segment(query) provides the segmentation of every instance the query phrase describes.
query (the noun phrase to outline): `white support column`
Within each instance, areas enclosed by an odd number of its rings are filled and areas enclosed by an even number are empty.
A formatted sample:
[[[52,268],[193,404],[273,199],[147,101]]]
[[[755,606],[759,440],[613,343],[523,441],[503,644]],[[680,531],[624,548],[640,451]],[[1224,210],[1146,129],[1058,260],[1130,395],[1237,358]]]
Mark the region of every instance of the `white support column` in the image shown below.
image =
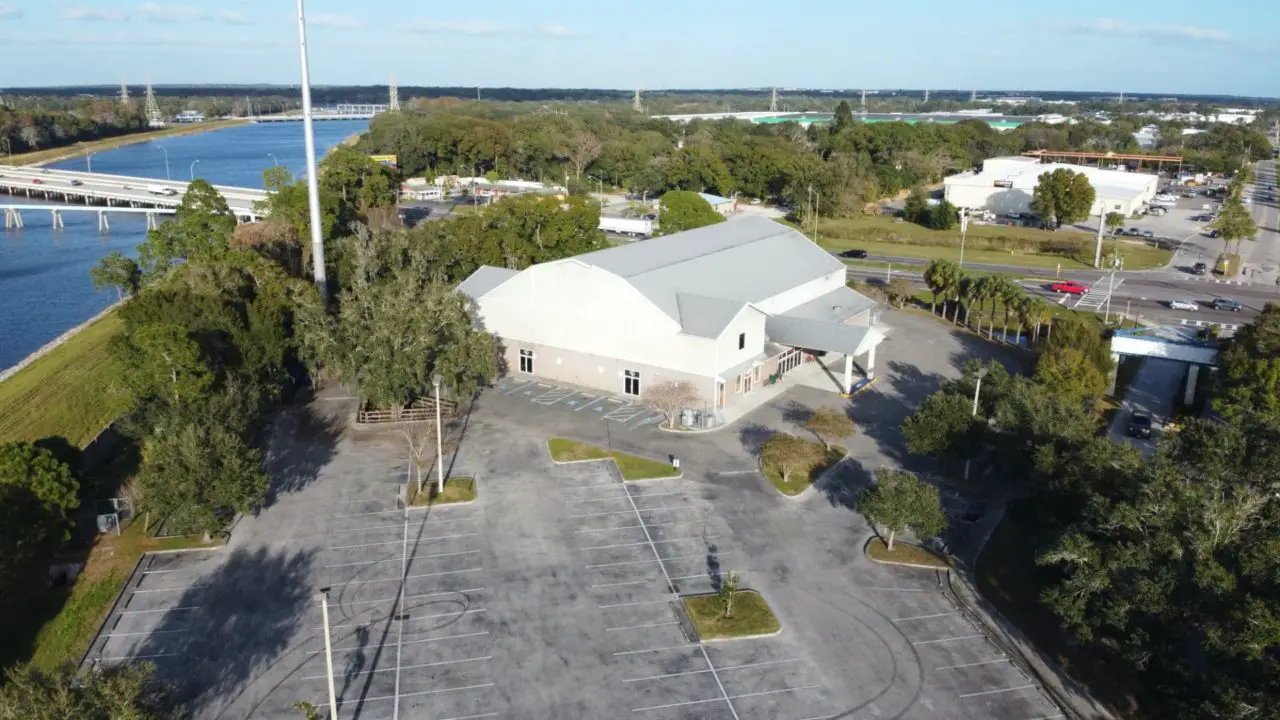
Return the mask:
[[[867,379],[870,380],[875,378],[875,359],[876,347],[872,346],[868,351],[867,356],[867,361],[865,369]]]
[[[842,391],[845,395],[849,395],[852,391],[853,358],[851,354],[845,354],[845,364]]]
[[[1189,368],[1184,396],[1184,404],[1188,406],[1192,405],[1195,400],[1198,377],[1200,366],[1192,364]]]
[[[106,232],[110,232],[109,222],[105,211],[98,211],[98,229],[100,233]]]

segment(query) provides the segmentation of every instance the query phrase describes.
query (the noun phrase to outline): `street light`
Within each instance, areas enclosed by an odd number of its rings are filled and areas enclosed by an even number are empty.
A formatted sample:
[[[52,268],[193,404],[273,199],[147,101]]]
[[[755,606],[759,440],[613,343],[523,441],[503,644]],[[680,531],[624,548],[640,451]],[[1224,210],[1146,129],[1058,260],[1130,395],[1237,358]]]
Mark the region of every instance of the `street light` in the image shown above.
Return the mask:
[[[435,400],[437,447],[437,496],[442,495],[444,491],[444,478],[442,444],[441,412],[440,399],[440,390],[442,382],[442,377],[438,372],[432,375],[432,383],[434,391]]]
[[[306,43],[306,26],[304,10],[304,0],[297,0],[297,7],[301,76],[300,86],[303,111],[303,121],[306,156],[305,161],[308,174],[308,193],[309,215],[314,280],[323,302],[327,307],[328,301],[328,290],[326,273],[318,181],[310,86],[308,57]]]
[[[334,720],[338,718],[334,677],[330,627],[328,607],[329,587],[319,589],[320,598],[322,605],[322,612],[324,628],[324,638],[330,714],[330,719]]]
[[[980,390],[982,380],[988,373],[988,369],[984,367],[977,370],[976,375],[976,382],[971,414],[971,418],[976,418],[978,410]],[[967,458],[965,463],[964,476],[966,482],[969,478],[970,474],[971,458]]]
[[[195,159],[190,166],[189,172],[191,181],[194,182],[194,166],[200,162],[200,159]]]
[[[166,175],[166,179],[171,181],[171,174],[170,170],[169,157],[167,153],[167,149],[162,146],[157,146],[157,148],[164,153],[165,159]]]
[[[270,157],[273,161],[274,166],[278,167],[279,165],[278,159],[277,159],[275,155],[271,153],[267,153],[268,157]]]
[[[969,216],[967,208],[960,211],[960,225],[962,241],[960,250],[959,267],[963,268],[964,255],[965,245]]]
[[[594,176],[588,175],[589,179],[596,180],[598,183],[598,190],[599,198],[601,206],[605,204],[602,187],[603,184],[601,179]]]

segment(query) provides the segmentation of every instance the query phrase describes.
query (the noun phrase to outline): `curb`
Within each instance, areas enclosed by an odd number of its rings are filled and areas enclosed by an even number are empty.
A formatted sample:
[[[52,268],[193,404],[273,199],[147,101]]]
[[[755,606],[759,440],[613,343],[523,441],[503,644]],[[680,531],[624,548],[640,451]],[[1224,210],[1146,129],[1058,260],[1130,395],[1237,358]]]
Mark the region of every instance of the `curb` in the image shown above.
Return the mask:
[[[453,507],[469,506],[477,503],[480,498],[479,488],[480,482],[480,478],[479,474],[473,473],[459,473],[458,477],[464,478],[469,476],[472,480],[475,497],[470,500],[435,504],[431,503],[416,506],[406,503],[406,508],[407,512],[423,511]]]
[[[778,630],[767,633],[756,633],[748,635],[739,635],[728,637],[704,638],[698,632],[687,612],[685,601],[689,599],[708,597],[715,597],[717,593],[712,592],[687,595],[679,595],[679,606],[676,611],[682,622],[687,618],[689,625],[689,630],[693,636],[692,640],[700,644],[723,643],[745,640],[769,638],[778,636],[784,631],[781,622],[777,620],[777,616],[765,601],[770,613],[779,624]],[[737,591],[741,593],[747,592],[756,594],[764,601],[764,595],[759,590],[751,588],[742,588]]]
[[[791,495],[784,493],[770,482],[769,485],[774,488],[775,492],[779,495],[791,501],[797,501],[805,499],[821,483],[825,482],[830,475],[851,458],[851,453],[846,449],[846,454],[824,471],[806,487],[798,493]],[[764,475],[763,468],[757,468],[757,472],[768,481],[767,476]]]
[[[762,633],[729,637],[705,638],[699,637],[699,641],[705,644],[724,643],[746,640],[769,638],[779,636],[784,630],[780,627],[778,630],[771,633]]]
[[[918,569],[928,570],[938,572],[950,572],[952,568],[946,565],[942,566],[928,565],[917,563],[904,562],[878,559],[871,556],[867,549],[871,543],[879,538],[876,534],[864,541],[863,550],[864,557],[871,561],[882,565],[908,567]],[[900,543],[899,544],[911,545],[913,547],[921,547],[907,543]]]
[[[183,548],[163,550],[156,550],[148,551],[143,554],[144,558],[151,555],[168,555],[200,552],[219,551],[227,547],[228,542],[223,542],[222,544],[205,547]]]
[[[632,480],[622,477],[620,468],[617,464],[616,459],[611,457],[582,459],[578,460],[560,461],[555,459],[551,454],[549,444],[547,444],[548,454],[553,464],[562,466],[596,462],[608,462],[613,463],[615,469],[618,473],[624,483],[641,483],[653,481],[674,480],[679,480],[684,478],[683,470],[674,475],[665,476]],[[633,456],[648,460],[653,460],[637,455]],[[624,453],[626,454],[633,455],[632,453]],[[585,445],[589,443],[579,443]]]
[[[125,581],[117,591],[107,613],[100,623],[88,647],[82,655],[76,669],[83,669],[99,640],[106,630],[107,623],[116,616],[119,605],[127,590],[134,585],[134,581],[147,557],[147,553],[143,553],[127,577]]]

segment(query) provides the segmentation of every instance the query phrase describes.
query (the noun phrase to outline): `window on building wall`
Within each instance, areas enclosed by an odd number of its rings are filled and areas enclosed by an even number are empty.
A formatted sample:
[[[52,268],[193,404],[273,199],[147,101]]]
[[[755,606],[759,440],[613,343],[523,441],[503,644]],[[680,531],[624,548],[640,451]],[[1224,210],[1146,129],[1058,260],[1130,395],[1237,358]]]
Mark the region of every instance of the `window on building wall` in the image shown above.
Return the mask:
[[[534,371],[534,358],[533,351],[523,349],[519,351],[519,372],[531,375]]]
[[[634,396],[641,396],[641,389],[640,372],[631,370],[624,370],[624,394]]]
[[[739,350],[745,349],[745,343],[746,337],[745,333],[740,333],[738,339],[738,346]]]
[[[760,366],[755,366],[752,371],[752,377],[754,381],[758,383],[760,379],[761,374],[761,370]]]
[[[735,393],[739,395],[742,391],[742,378],[743,377],[739,376],[735,378]]]

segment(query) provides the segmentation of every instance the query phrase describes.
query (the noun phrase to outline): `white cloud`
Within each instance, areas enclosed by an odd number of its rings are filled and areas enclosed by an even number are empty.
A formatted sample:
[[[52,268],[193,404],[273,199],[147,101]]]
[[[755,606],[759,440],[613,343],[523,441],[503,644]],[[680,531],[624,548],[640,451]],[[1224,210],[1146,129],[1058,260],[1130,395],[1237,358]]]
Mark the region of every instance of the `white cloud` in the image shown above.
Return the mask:
[[[359,29],[365,27],[365,22],[359,18],[333,13],[307,14],[307,21],[309,26],[351,29]]]
[[[1173,40],[1221,43],[1231,42],[1232,38],[1228,32],[1219,29],[1193,26],[1181,26],[1159,25],[1137,26],[1113,19],[1101,18],[1099,19],[1067,23],[1061,26],[1065,30],[1072,33],[1116,37],[1127,37],[1152,40]]]
[[[538,33],[556,37],[571,37],[576,34],[573,30],[562,25],[550,24],[538,26]]]
[[[81,6],[69,6],[61,9],[59,15],[61,19],[73,21],[123,21],[128,19],[128,14],[122,11],[114,10],[106,10]]]
[[[203,22],[219,22],[227,24],[240,25],[247,25],[249,21],[244,14],[236,11],[222,10],[211,12],[193,6],[181,5],[164,5],[154,2],[145,2],[139,8],[139,12],[147,19],[153,22],[168,23]]]
[[[401,29],[412,33],[429,34],[486,35],[525,35],[559,37],[564,38],[577,35],[572,29],[562,25],[552,24],[544,24],[528,28],[506,27],[482,20],[444,21],[418,19],[406,22],[401,25]]]
[[[23,17],[23,11],[19,8],[15,6],[6,4],[0,4],[0,19],[18,19]]]
[[[172,47],[247,50],[274,47],[292,47],[292,43],[278,40],[251,38],[208,38],[167,35],[138,35],[127,33],[97,33],[86,36],[44,35],[18,35],[0,36],[0,43],[16,46],[66,46],[74,48],[84,48],[92,46],[153,47]]]

